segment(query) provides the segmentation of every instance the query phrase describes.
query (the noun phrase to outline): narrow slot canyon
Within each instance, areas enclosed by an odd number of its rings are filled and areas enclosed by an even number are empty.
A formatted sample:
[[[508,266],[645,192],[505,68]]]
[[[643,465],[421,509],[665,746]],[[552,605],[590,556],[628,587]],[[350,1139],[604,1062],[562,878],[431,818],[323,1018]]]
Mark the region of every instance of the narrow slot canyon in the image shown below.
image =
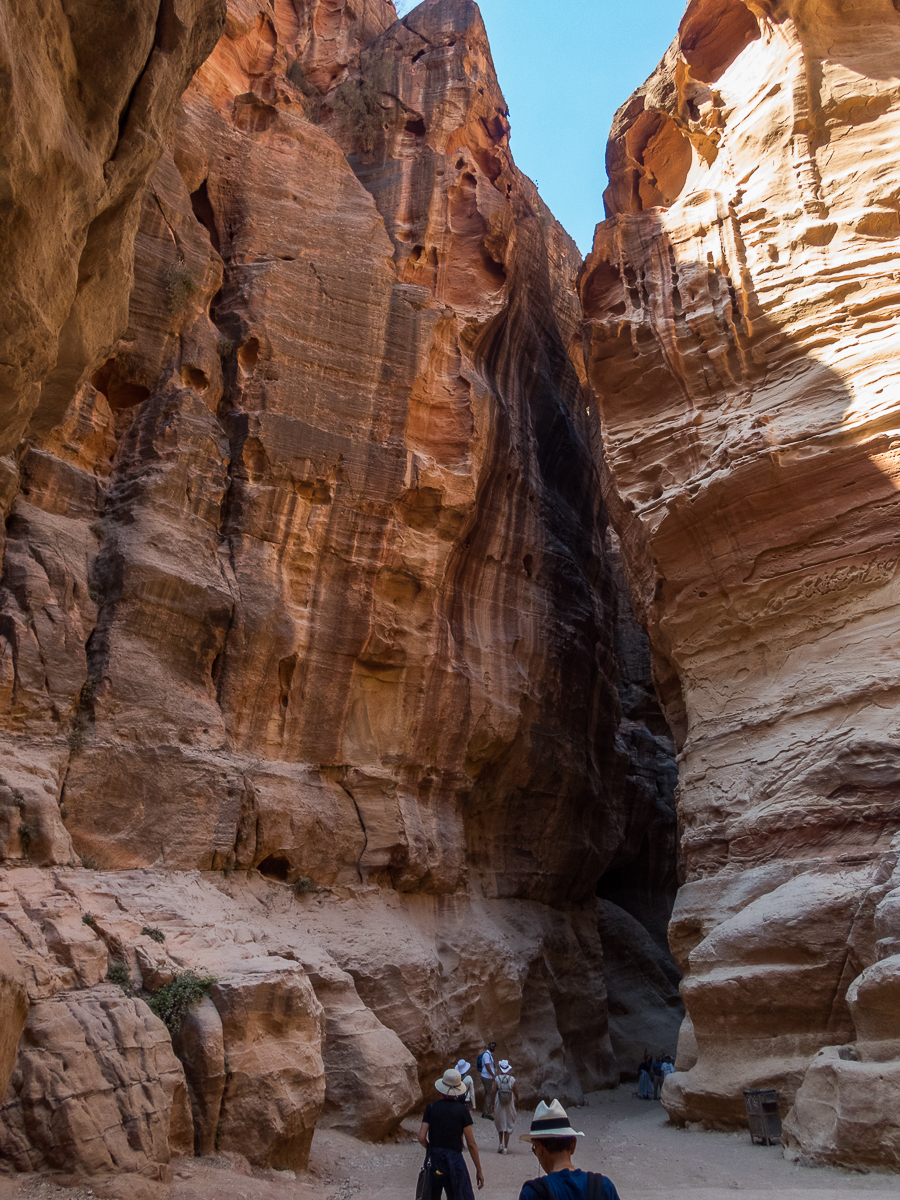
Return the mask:
[[[759,1194],[814,1187],[808,1166],[858,1171],[858,1190],[876,1191],[900,1169],[900,729],[897,712],[900,221],[900,12],[891,1],[691,0],[658,69],[618,109],[605,151],[609,182],[585,259],[511,156],[510,119],[480,11],[472,0],[360,0],[136,0],[125,10],[25,2],[6,8],[0,63],[12,99],[0,118],[10,199],[0,229],[7,278],[0,390],[0,1200],[26,1195],[30,1179],[140,1200],[229,1200],[255,1179],[261,1200],[395,1200],[387,1174],[415,1183],[415,1127],[441,1073],[494,1042],[515,1067],[523,1131],[538,1101],[560,1100],[604,1143],[627,1183],[646,1143],[678,1163],[673,1196],[706,1186],[681,1160],[710,1153],[716,1187],[751,1191],[735,1138],[749,1142],[744,1091],[777,1090],[782,1139]],[[675,1060],[657,1105],[631,1104],[644,1053]],[[533,1169],[530,1158],[496,1165],[497,1200],[512,1198]]]

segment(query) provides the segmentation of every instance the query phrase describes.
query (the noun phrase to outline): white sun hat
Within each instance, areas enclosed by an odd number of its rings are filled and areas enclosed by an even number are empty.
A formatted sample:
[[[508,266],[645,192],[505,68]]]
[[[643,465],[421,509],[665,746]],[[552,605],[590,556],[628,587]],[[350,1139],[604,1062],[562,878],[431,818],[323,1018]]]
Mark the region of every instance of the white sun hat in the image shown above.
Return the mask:
[[[441,1079],[437,1080],[435,1084],[436,1089],[443,1094],[449,1096],[458,1097],[464,1095],[467,1089],[463,1082],[459,1071],[455,1069],[448,1069],[444,1073]]]
[[[461,1076],[471,1069],[471,1064],[463,1058],[461,1058],[456,1065],[456,1069],[460,1074]]]
[[[520,1135],[520,1141],[532,1142],[534,1139],[584,1137],[583,1132],[576,1131],[572,1128],[565,1110],[557,1099],[553,1099],[549,1105],[542,1101],[538,1105],[528,1133]]]
[[[512,1071],[511,1065],[507,1059],[501,1059],[499,1065],[500,1071],[504,1074]]]

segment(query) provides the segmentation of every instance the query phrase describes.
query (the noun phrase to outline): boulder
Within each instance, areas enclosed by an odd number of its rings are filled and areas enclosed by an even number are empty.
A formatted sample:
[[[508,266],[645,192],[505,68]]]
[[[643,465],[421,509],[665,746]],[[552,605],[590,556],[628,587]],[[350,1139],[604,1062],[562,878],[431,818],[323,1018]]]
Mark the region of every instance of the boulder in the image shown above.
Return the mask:
[[[225,1089],[220,1111],[219,1136],[223,1147],[243,1154],[255,1166],[305,1170],[315,1127],[325,1099],[325,1080],[322,1058],[323,1010],[304,971],[295,965],[272,957],[242,963],[240,971],[225,972],[212,988],[212,999],[221,1020],[225,1057]]]
[[[40,999],[31,1007],[11,1083],[0,1109],[0,1153],[18,1171],[54,1170],[79,1175],[129,1172],[161,1180],[172,1155],[193,1153],[193,1128],[183,1069],[173,1053],[167,1029],[142,1000],[127,997],[116,985],[106,984]]]

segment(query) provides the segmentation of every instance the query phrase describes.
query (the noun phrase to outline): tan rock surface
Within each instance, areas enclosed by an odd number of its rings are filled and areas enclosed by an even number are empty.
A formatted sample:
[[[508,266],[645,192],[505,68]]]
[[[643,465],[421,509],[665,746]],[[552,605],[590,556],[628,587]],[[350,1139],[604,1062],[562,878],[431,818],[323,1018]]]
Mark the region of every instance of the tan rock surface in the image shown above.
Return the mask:
[[[118,986],[108,984],[85,990],[61,992],[32,1004],[15,1072],[0,1111],[0,1154],[17,1171],[52,1169],[75,1173],[130,1172],[161,1179],[172,1155],[193,1151],[193,1132],[184,1074],[172,1051],[168,1032],[143,1001],[126,997]]]
[[[0,939],[0,1101],[4,1095],[15,1065],[19,1039],[28,1014],[29,1003],[23,973],[5,942]]]
[[[676,1120],[739,1121],[742,1086],[775,1086],[788,1105],[817,1049],[855,1036],[846,992],[852,980],[881,957],[874,921],[900,820],[897,795],[897,500],[898,199],[893,170],[900,138],[900,16],[892,3],[743,5],[736,0],[694,0],[660,69],[618,113],[610,141],[608,211],[580,280],[589,378],[597,397],[609,505],[622,545],[639,617],[650,633],[657,684],[681,749],[679,808],[687,883],[678,897],[671,933],[700,1057],[666,1084],[666,1105]]]

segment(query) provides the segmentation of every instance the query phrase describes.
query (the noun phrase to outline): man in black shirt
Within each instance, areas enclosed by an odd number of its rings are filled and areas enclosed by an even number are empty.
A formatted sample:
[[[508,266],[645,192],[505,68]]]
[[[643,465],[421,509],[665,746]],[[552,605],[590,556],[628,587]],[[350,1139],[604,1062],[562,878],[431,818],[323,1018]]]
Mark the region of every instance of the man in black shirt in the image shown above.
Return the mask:
[[[466,1088],[458,1071],[450,1068],[435,1085],[442,1098],[428,1105],[425,1111],[418,1135],[419,1142],[428,1152],[432,1185],[432,1199],[439,1200],[444,1195],[450,1200],[474,1200],[469,1173],[462,1153],[464,1137],[476,1168],[476,1180],[479,1190],[484,1184],[478,1149],[474,1136],[472,1116],[465,1101]]]

